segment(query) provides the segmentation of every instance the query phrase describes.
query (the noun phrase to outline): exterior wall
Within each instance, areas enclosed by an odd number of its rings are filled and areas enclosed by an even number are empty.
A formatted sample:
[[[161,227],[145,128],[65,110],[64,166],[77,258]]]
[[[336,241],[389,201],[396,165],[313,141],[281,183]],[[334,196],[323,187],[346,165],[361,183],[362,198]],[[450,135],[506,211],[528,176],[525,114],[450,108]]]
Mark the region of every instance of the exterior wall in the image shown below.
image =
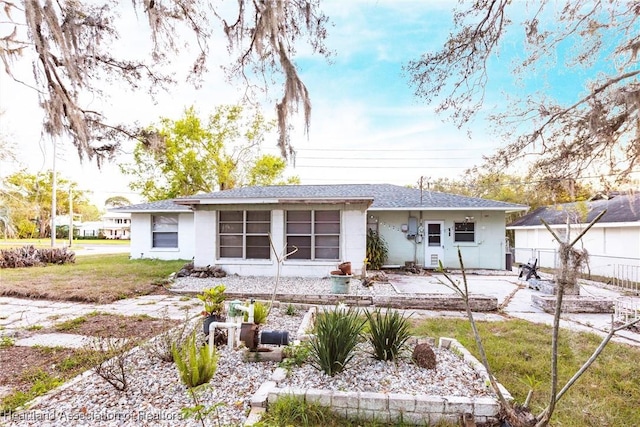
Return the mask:
[[[203,267],[215,264],[216,251],[217,245],[217,233],[215,233],[217,221],[217,212],[210,210],[198,210],[194,212],[194,266]]]
[[[640,266],[640,224],[636,223],[608,224],[595,224],[575,246],[579,249],[586,249],[589,254],[589,272],[594,275],[613,277],[615,265]],[[547,268],[558,268],[557,254],[558,243],[545,227],[518,227],[514,229],[515,239],[515,262],[526,263],[532,258],[537,258],[539,266]],[[570,236],[577,236],[580,231],[584,229],[585,225],[576,225],[571,228]],[[551,227],[564,239],[566,225]]]
[[[402,231],[402,225],[408,223],[410,216],[418,218],[418,224],[422,224],[426,221],[444,221],[444,227],[442,241],[444,252],[442,260],[445,267],[450,268],[460,268],[457,250],[460,246],[465,268],[505,269],[505,214],[501,211],[440,211],[436,212],[428,211],[370,211],[369,214],[378,218],[378,227],[380,235],[386,240],[389,253],[386,265],[393,266],[404,266],[406,262],[414,262],[418,265],[425,266],[425,238],[419,244],[413,239],[407,239],[406,233]],[[462,222],[467,217],[472,217],[475,224],[475,242],[459,243],[454,242],[453,228],[455,222]]]
[[[195,245],[194,236],[194,215],[191,213],[179,213],[178,232],[178,248],[152,248],[152,214],[143,213],[131,213],[131,232],[130,255],[132,259],[148,258],[166,260],[178,260],[176,259],[191,260],[194,256]]]
[[[85,222],[80,224],[78,228],[78,235],[82,237],[98,237],[102,228],[102,221],[92,221],[90,222]]]
[[[288,206],[258,205],[232,205],[222,208],[228,210],[271,210],[271,234],[273,245],[280,253],[285,246],[285,210],[297,210],[341,209],[340,260],[333,261],[284,260],[280,267],[280,275],[284,277],[318,277],[327,276],[341,261],[351,261],[353,274],[358,274],[362,271],[364,259],[366,255],[366,214],[365,205],[325,205],[304,205],[296,204]],[[229,274],[238,274],[244,276],[275,276],[278,270],[278,264],[272,248],[271,259],[267,260],[222,259],[218,257],[217,228],[217,215],[213,207],[201,206],[195,211],[195,253],[194,266],[199,267],[215,265],[223,269]]]
[[[407,238],[401,228],[402,224],[407,224],[409,216],[417,217],[419,225],[428,220],[444,221],[442,241],[444,247],[443,264],[448,268],[459,268],[457,248],[461,249],[466,268],[505,269],[505,214],[500,211],[442,211],[438,212],[376,211],[367,212],[365,204],[317,205],[227,205],[227,210],[250,210],[263,209],[271,211],[271,236],[276,251],[282,251],[285,244],[285,210],[341,209],[340,260],[329,261],[285,260],[280,266],[280,275],[286,277],[326,277],[340,262],[351,261],[354,275],[361,274],[366,253],[367,214],[378,218],[379,231],[389,247],[389,256],[386,264],[403,266],[407,260],[418,265],[424,265],[425,239],[419,243]],[[219,259],[218,254],[217,223],[217,212],[214,207],[200,206],[194,213],[179,213],[179,248],[152,248],[151,213],[133,213],[131,232],[131,258],[193,259],[196,267],[215,265],[224,269],[227,273],[248,276],[275,276],[278,271],[278,265],[274,252],[269,260]],[[475,224],[475,242],[455,243],[452,230],[455,222],[464,221],[466,217],[472,217]]]

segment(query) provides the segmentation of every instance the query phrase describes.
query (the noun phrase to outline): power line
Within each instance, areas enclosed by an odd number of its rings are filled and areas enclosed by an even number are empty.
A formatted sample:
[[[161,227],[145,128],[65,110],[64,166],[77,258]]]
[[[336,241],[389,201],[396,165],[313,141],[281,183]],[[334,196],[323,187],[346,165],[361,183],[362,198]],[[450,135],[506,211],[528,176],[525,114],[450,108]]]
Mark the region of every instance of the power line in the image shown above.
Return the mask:
[[[396,149],[386,148],[382,149],[372,148],[305,148],[295,149],[295,152],[317,151],[330,152],[343,152],[347,151],[360,152],[430,152],[463,151],[493,150],[497,147],[477,147],[475,148],[468,147],[464,148],[420,148],[416,149],[412,148],[402,149]]]
[[[468,169],[470,166],[428,166],[424,165],[416,166],[386,166],[388,165],[381,166],[369,165],[365,166],[347,165],[297,165],[292,169],[294,170],[298,168],[311,168],[334,169]]]
[[[402,161],[415,160],[430,160],[434,161],[451,160],[482,160],[475,157],[388,157],[384,158],[376,157],[367,158],[363,157],[343,158],[327,157],[296,157],[296,161],[303,160],[330,160],[334,161],[339,160],[347,160],[351,161],[358,160],[364,160],[368,161],[373,160],[397,161],[398,160]]]

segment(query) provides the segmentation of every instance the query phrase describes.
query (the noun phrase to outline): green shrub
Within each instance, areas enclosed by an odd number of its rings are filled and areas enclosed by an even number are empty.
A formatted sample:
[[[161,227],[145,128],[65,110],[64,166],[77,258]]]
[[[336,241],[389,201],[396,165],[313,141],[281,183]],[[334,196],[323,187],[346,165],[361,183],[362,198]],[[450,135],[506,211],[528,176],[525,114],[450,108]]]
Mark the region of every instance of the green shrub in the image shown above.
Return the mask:
[[[212,288],[205,289],[199,294],[195,296],[203,302],[203,310],[202,314],[205,316],[218,315],[222,315],[224,311],[224,303],[226,296],[224,293],[226,289],[225,285],[220,284]]]
[[[254,304],[254,323],[258,325],[265,324],[269,313],[269,305],[256,301]],[[248,313],[244,312],[244,322],[248,321]]]
[[[378,270],[385,264],[388,254],[388,250],[386,242],[376,231],[370,229],[367,231],[366,246],[366,255],[368,267],[374,270]]]
[[[411,334],[411,326],[407,317],[405,317],[396,310],[391,310],[387,309],[384,313],[379,308],[372,312],[365,311],[369,326],[368,338],[373,348],[373,357],[379,360],[388,361],[396,359],[404,347]]]
[[[314,331],[315,335],[311,340],[311,362],[313,366],[331,376],[343,371],[354,355],[354,350],[360,338],[366,319],[359,315],[359,310],[351,308],[345,310],[339,307],[331,311],[325,310],[317,316]]]
[[[177,367],[182,381],[187,387],[192,388],[208,383],[214,375],[217,368],[217,360],[218,356],[215,347],[210,349],[208,344],[203,346],[198,345],[195,332],[194,330],[180,348],[175,344],[172,349],[174,361]]]

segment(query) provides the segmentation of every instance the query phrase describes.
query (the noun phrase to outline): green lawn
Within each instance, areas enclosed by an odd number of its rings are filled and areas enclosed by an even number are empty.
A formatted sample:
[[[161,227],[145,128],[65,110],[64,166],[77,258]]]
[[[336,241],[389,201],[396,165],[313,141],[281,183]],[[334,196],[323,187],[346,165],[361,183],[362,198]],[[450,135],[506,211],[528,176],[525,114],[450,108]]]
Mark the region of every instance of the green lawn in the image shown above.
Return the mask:
[[[611,342],[599,358],[558,403],[552,422],[554,426],[572,427],[597,426],[625,427],[640,426],[640,348]],[[517,402],[522,403],[529,389],[526,383],[527,376],[542,382],[536,391],[531,406],[535,414],[545,407],[549,399],[551,327],[522,320],[509,320],[502,322],[479,322],[479,328],[490,363],[496,377],[513,395]],[[562,330],[559,352],[560,389],[589,357],[602,340],[594,334],[578,333]],[[416,325],[415,334],[437,337],[446,336],[456,338],[479,359],[479,355],[468,321],[447,319],[425,320]]]
[[[50,238],[44,238],[42,239],[0,239],[0,249],[4,249],[27,246],[34,246],[38,248],[47,248],[51,247],[51,242]],[[85,245],[109,245],[126,246],[130,244],[130,240],[108,239],[74,239],[72,246],[74,249],[78,249]],[[56,247],[61,247],[68,246],[68,239],[56,239]]]
[[[178,271],[187,261],[182,260],[166,261],[152,259],[130,260],[128,254],[105,254],[77,257],[75,264],[51,265],[43,267],[36,267],[9,269],[3,269],[0,284],[0,295],[48,299],[106,303],[125,298],[162,291],[162,285],[170,273]]]

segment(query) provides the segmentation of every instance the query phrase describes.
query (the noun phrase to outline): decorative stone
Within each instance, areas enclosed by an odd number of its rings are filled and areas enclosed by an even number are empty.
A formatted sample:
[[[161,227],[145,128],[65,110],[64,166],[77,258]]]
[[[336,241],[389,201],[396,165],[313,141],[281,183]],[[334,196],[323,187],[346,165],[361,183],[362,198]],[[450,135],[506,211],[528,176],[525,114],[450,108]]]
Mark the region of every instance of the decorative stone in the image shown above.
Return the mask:
[[[417,344],[413,350],[412,359],[416,364],[418,366],[427,369],[436,369],[436,357],[434,352],[430,345],[425,343],[421,344]]]

